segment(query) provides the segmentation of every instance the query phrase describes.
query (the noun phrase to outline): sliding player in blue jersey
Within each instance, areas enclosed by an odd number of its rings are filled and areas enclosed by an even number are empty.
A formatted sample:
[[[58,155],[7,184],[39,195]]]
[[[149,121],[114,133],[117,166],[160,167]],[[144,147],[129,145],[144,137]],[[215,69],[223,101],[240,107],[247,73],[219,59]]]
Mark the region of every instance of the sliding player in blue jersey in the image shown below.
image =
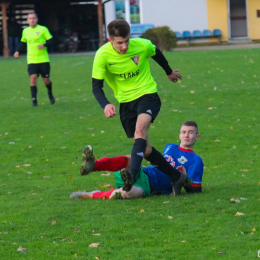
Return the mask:
[[[124,170],[121,170],[121,175],[119,170],[123,168],[128,169],[131,160],[131,156],[121,156],[109,158],[94,159],[92,146],[88,145],[83,152],[83,165],[85,166],[87,173],[98,171],[116,171],[115,175],[117,188],[119,188],[104,192],[97,191],[91,192],[73,192],[70,197],[86,199],[91,198],[105,198],[109,199],[114,198],[126,199],[135,198],[139,198],[151,195],[169,194],[177,196],[181,194],[181,189],[175,189],[171,186],[173,185],[168,175],[162,172],[156,167],[152,166],[146,167],[142,167],[136,176],[136,181],[131,190],[127,192],[122,189],[123,184],[128,181],[127,176],[129,175],[124,175]],[[180,145],[174,144],[166,144],[163,154],[164,156],[171,166],[182,172],[186,172],[188,177],[190,180],[190,184],[184,186],[187,193],[197,193],[202,192],[202,185],[201,187],[204,164],[201,157],[194,153],[193,148],[194,144],[199,138],[198,125],[193,121],[185,121],[181,127],[179,137],[181,142]]]

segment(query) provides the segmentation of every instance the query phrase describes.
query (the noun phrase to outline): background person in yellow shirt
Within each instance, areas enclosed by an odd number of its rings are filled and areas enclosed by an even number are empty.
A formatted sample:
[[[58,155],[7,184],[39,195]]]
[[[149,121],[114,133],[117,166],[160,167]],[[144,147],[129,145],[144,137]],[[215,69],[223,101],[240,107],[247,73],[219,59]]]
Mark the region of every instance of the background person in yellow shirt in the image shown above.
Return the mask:
[[[169,176],[173,184],[173,193],[178,194],[181,188],[188,180],[187,175],[173,168],[166,160],[161,153],[151,146],[148,137],[148,131],[150,124],[154,121],[160,110],[161,102],[157,92],[157,85],[151,74],[149,62],[149,57],[152,57],[165,71],[169,80],[175,83],[183,77],[177,72],[180,70],[172,70],[164,56],[160,50],[148,40],[139,38],[130,39],[130,26],[125,20],[113,20],[108,26],[109,42],[102,46],[97,52],[95,56],[92,73],[93,93],[102,108],[107,118],[115,117],[116,113],[115,106],[110,103],[105,96],[103,89],[104,78],[113,91],[116,98],[120,104],[120,120],[128,138],[132,138],[134,142],[131,154],[131,162],[129,171],[125,170],[121,170],[121,177],[124,182],[123,190],[128,191],[130,190],[135,181],[135,177],[141,166],[142,159],[144,158],[149,161],[152,165]],[[89,171],[87,162],[90,152],[87,146],[83,152],[83,162],[80,171],[82,175],[86,175]]]
[[[50,80],[50,63],[47,50],[47,46],[52,44],[52,36],[47,28],[43,26],[37,24],[38,20],[37,15],[38,14],[32,13],[28,15],[28,22],[29,26],[23,30],[21,41],[16,52],[14,53],[14,57],[17,58],[19,57],[19,52],[24,49],[27,44],[27,55],[28,71],[30,78],[31,85],[32,107],[37,106],[37,76],[41,75],[46,86],[48,90],[48,94],[51,104],[55,104],[55,99],[52,93],[52,83]]]

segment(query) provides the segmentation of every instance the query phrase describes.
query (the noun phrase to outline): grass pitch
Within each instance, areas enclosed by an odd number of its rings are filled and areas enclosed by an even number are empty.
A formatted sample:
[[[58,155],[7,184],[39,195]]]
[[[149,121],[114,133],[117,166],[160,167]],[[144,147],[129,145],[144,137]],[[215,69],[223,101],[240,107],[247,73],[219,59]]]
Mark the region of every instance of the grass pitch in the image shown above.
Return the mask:
[[[112,156],[131,153],[132,141],[127,139],[120,123],[119,116],[107,120],[91,92],[91,71],[93,56],[51,57],[51,76],[56,104],[51,107],[47,95],[47,91],[40,78],[38,84],[38,107],[31,107],[29,79],[26,72],[26,58],[0,60],[2,75],[0,79],[0,111],[1,115],[0,134],[1,169],[0,188],[1,209],[0,214],[0,259],[88,259],[118,260],[175,259],[257,259],[257,254],[260,249],[260,235],[259,209],[260,205],[259,148],[259,114],[258,110],[260,81],[259,70],[260,49],[247,49],[243,50],[231,50],[169,53],[165,54],[172,67],[180,69],[184,79],[176,84],[169,82],[161,68],[151,59],[151,71],[158,85],[158,91],[162,101],[161,112],[150,130],[149,136],[153,145],[162,152],[166,143],[178,143],[178,135],[181,124],[187,120],[194,120],[198,123],[201,136],[194,149],[203,159],[205,166],[203,181],[203,193],[194,195],[183,194],[179,197],[157,196],[134,200],[69,200],[69,194],[76,190],[90,191],[102,186],[115,186],[113,172],[108,176],[101,176],[101,172],[82,177],[79,173],[82,149],[89,143],[93,146],[96,157]],[[109,100],[119,108],[111,90],[105,86],[106,94]],[[230,198],[240,199],[240,203],[231,203]],[[16,251],[20,247],[26,248],[25,252]],[[94,243],[98,243],[97,247],[88,247]],[[245,215],[235,216],[239,212]]]

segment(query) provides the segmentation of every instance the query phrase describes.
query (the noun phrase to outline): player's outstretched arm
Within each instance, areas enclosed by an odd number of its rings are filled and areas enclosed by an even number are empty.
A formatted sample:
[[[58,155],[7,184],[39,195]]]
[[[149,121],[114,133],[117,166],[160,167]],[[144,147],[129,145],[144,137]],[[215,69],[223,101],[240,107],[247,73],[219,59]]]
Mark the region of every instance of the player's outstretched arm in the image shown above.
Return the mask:
[[[24,50],[26,49],[26,43],[24,42],[20,42],[18,46],[16,52],[15,50],[14,56],[15,58],[19,58],[19,53]]]
[[[172,70],[172,73],[169,75],[167,75],[168,79],[173,82],[176,83],[178,79],[182,79],[182,75],[177,72],[181,71],[178,69],[176,70]]]
[[[164,70],[169,80],[170,80],[175,83],[177,82],[177,80],[182,78],[181,74],[177,73],[180,71],[178,70],[172,70],[168,63],[168,62],[161,51],[157,48],[156,49],[156,54],[153,56],[152,57]]]
[[[104,80],[103,80],[92,78],[92,91],[96,99],[104,110],[106,117],[112,117],[116,115],[116,111],[114,106],[111,104],[110,103],[105,96],[105,94],[103,90],[103,84]]]

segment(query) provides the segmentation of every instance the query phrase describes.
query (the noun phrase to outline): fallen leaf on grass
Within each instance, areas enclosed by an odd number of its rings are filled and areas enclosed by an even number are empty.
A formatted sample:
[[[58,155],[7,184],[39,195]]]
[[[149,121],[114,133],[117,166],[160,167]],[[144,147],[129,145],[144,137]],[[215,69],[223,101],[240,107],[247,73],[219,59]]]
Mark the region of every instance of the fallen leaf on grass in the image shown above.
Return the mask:
[[[180,241],[183,242],[187,242],[184,240]]]
[[[73,232],[81,232],[81,229],[76,228],[72,229],[75,231]]]
[[[238,212],[234,215],[237,216],[246,215],[244,213]]]
[[[52,225],[58,224],[57,223],[55,219],[52,223]]]
[[[20,246],[17,250],[18,251],[25,253],[26,252],[26,248],[24,248]]]
[[[44,179],[49,179],[51,177],[49,176],[43,176]]]
[[[170,202],[168,201],[164,201],[163,204],[168,203]]]
[[[240,203],[240,200],[238,199],[231,198],[230,201],[236,203]]]
[[[5,186],[7,184],[1,184],[0,186]]]
[[[96,256],[95,259],[99,260],[98,256],[97,258]]]
[[[25,164],[21,166],[27,167],[31,166],[31,164]]]
[[[168,216],[168,219],[173,219],[173,217],[172,216]]]
[[[98,236],[102,234],[99,233],[95,233],[97,234],[92,234]]]
[[[105,133],[106,132],[102,130],[101,133]]]
[[[99,245],[99,243],[93,243],[88,246],[90,247],[98,247]]]
[[[143,213],[145,211],[142,209],[137,213]]]
[[[243,171],[247,172],[249,170],[245,169],[241,169],[240,171]]]
[[[101,176],[110,176],[110,173],[106,173],[108,174],[101,174]]]
[[[256,231],[255,227],[254,229],[253,227],[252,231]]]
[[[73,180],[73,177],[71,175],[69,179],[72,180]]]
[[[222,254],[222,255],[226,253],[222,252],[218,252],[218,254]]]
[[[107,187],[111,188],[113,187],[109,184],[105,184],[102,186],[100,187]]]

